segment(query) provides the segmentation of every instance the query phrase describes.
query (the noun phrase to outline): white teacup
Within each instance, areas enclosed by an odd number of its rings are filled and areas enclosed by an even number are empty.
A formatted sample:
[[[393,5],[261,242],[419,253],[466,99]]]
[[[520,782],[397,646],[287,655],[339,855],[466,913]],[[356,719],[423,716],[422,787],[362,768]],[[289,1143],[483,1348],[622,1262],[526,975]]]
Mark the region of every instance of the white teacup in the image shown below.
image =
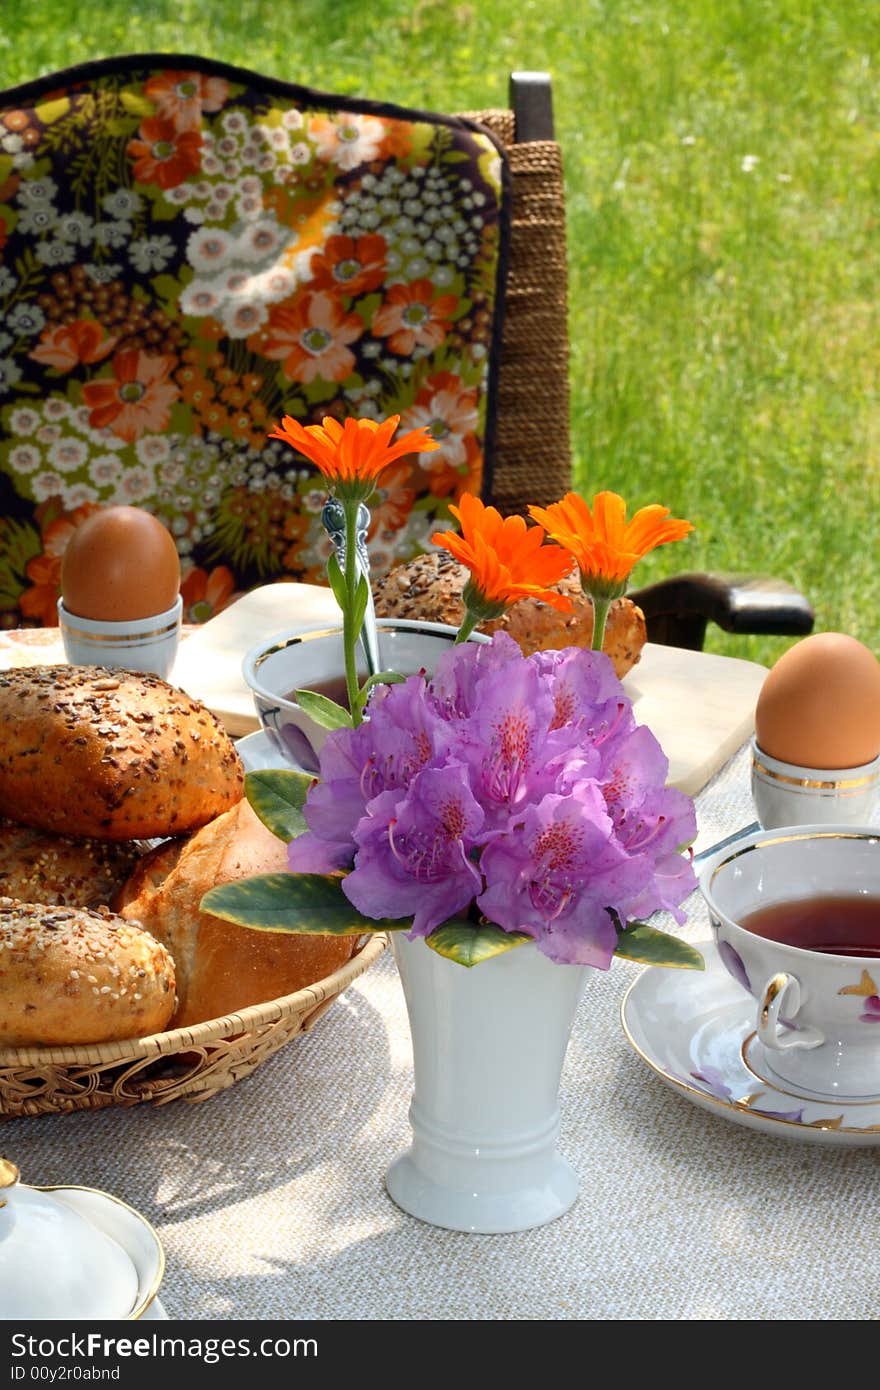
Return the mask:
[[[861,825],[871,818],[880,786],[880,756],[864,765],[842,769],[824,769],[788,763],[771,757],[764,752],[753,737],[751,741],[751,789],[758,821],[765,829],[793,825],[822,824]]]
[[[175,660],[179,644],[183,603],[179,594],[174,605],[166,611],[146,618],[118,621],[87,619],[67,611],[62,599],[58,599],[58,615],[65,655],[69,663],[76,665],[97,665],[141,672],[152,672],[167,680]]]
[[[284,757],[307,772],[318,772],[320,750],[328,731],[313,720],[292,697],[297,689],[316,689],[343,704],[345,697],[342,627],[309,632],[293,631],[279,634],[249,650],[242,664],[244,678],[251,690],[260,722]],[[398,619],[378,619],[377,626],[382,669],[408,676],[424,670],[431,675],[440,656],[453,645],[458,629],[444,624]],[[362,684],[367,675],[362,649],[358,643],[358,682]],[[489,641],[483,634],[472,634],[470,641]]]
[[[771,1075],[801,1091],[824,1097],[880,1098],[880,828],[815,825],[756,832],[740,839],[707,862],[699,879],[720,957],[729,973],[756,998],[756,1032]],[[857,900],[865,910],[876,909],[876,926],[870,924],[876,954],[853,926],[851,943],[831,937],[820,943],[815,933],[800,937],[815,942],[809,947],[761,935],[746,924],[751,914],[794,902],[803,905],[795,931],[780,929],[778,912],[760,928],[791,937],[808,928],[810,904],[829,898]]]

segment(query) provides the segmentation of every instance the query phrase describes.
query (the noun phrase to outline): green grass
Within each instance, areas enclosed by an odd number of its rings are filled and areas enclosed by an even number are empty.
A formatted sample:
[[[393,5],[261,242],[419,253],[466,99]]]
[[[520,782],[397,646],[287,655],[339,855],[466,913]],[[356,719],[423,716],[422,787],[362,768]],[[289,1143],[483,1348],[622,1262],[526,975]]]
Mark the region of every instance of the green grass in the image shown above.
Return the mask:
[[[846,629],[880,651],[880,618],[875,598],[880,439],[878,270],[880,263],[880,4],[868,0],[503,0],[125,0],[0,0],[0,85],[10,84],[90,57],[149,50],[204,53],[319,87],[452,111],[505,104],[507,73],[519,67],[550,70],[568,191],[573,434],[577,486],[587,493],[612,486],[636,505],[659,500],[696,522],[694,537],[649,556],[636,573],[636,584],[685,567],[761,572],[787,578],[811,596],[819,629]],[[706,643],[711,649],[771,662],[790,644],[784,639],[730,639],[715,629]]]

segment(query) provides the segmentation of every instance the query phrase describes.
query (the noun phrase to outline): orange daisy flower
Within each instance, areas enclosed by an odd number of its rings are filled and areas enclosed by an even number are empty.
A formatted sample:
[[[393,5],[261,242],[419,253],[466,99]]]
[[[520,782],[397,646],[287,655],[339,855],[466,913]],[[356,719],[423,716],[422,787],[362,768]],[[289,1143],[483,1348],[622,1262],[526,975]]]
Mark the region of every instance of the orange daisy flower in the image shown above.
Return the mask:
[[[148,79],[144,86],[144,93],[156,106],[158,116],[173,121],[179,130],[192,130],[199,128],[202,111],[213,112],[220,110],[229,95],[229,86],[225,79],[188,71],[166,70]]]
[[[97,379],[82,386],[83,402],[90,408],[89,423],[95,429],[108,428],[128,443],[132,443],[148,430],[159,434],[168,427],[171,406],[180,397],[180,390],[169,377],[175,360],[170,357],[144,353],[136,348],[119,350],[112,359],[113,377]]]
[[[406,432],[392,444],[391,440],[400,422],[400,415],[393,415],[381,423],[368,419],[347,418],[342,424],[328,414],[319,426],[303,426],[291,416],[284,416],[281,425],[270,432],[269,438],[278,438],[288,443],[318,467],[322,474],[334,485],[338,497],[363,500],[372,492],[376,479],[388,464],[405,454],[435,450],[439,446],[423,429]]]
[[[164,191],[177,186],[200,171],[202,138],[199,131],[178,128],[173,121],[158,116],[144,118],[138,133],[140,138],[129,140],[126,151],[133,165],[132,171],[135,182],[154,183]]]
[[[474,494],[465,493],[457,506],[451,505],[450,510],[461,525],[461,536],[449,531],[434,533],[432,542],[448,551],[472,573],[462,596],[474,623],[500,616],[506,608],[524,597],[533,597],[563,612],[571,611],[571,601],[548,586],[558,582],[572,567],[571,555],[556,545],[544,546],[545,532],[541,526],[529,527],[521,516],[503,517],[494,507],[484,505]]]
[[[568,493],[561,501],[546,508],[530,506],[529,511],[534,520],[546,528],[548,534],[573,556],[580,570],[583,592],[602,598],[617,598],[625,592],[628,579],[637,561],[659,545],[684,538],[694,527],[687,521],[669,517],[670,509],[659,505],[651,505],[639,509],[627,524],[625,500],[614,492],[606,491],[594,495],[592,512],[584,499],[575,493]]]

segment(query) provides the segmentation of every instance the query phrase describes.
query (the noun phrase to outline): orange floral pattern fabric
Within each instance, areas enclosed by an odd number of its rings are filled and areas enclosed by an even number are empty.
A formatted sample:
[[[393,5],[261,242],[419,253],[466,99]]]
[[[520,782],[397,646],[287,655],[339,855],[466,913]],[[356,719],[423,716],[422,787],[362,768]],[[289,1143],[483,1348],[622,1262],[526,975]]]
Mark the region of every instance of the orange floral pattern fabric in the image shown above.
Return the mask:
[[[493,400],[508,217],[507,166],[491,135],[470,123],[314,93],[218,63],[140,57],[95,63],[0,94],[0,625],[54,622],[62,553],[74,529],[94,508],[123,502],[151,509],[169,528],[180,551],[187,620],[202,621],[248,587],[286,577],[324,583],[327,542],[320,521],[326,485],[314,465],[267,432],[284,415],[306,426],[332,419],[401,417],[400,432],[427,430],[439,445],[430,453],[405,455],[383,474],[373,503],[369,543],[375,573],[430,546],[430,536],[464,492],[479,492],[493,433]]]

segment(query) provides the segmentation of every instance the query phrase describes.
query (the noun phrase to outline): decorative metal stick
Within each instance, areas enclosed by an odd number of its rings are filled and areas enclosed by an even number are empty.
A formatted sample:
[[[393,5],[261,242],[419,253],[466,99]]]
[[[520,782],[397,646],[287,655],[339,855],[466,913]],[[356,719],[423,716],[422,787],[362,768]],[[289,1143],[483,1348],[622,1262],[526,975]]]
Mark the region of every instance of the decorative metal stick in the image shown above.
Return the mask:
[[[345,516],[343,506],[335,497],[330,497],[322,510],[322,522],[333,544],[341,570],[345,573],[346,561],[346,539]],[[373,599],[370,590],[360,637],[366,659],[368,675],[375,675],[382,669]],[[358,507],[356,537],[356,556],[359,572],[365,576],[369,588],[370,575],[367,537],[370,515],[366,505],[362,503]]]

